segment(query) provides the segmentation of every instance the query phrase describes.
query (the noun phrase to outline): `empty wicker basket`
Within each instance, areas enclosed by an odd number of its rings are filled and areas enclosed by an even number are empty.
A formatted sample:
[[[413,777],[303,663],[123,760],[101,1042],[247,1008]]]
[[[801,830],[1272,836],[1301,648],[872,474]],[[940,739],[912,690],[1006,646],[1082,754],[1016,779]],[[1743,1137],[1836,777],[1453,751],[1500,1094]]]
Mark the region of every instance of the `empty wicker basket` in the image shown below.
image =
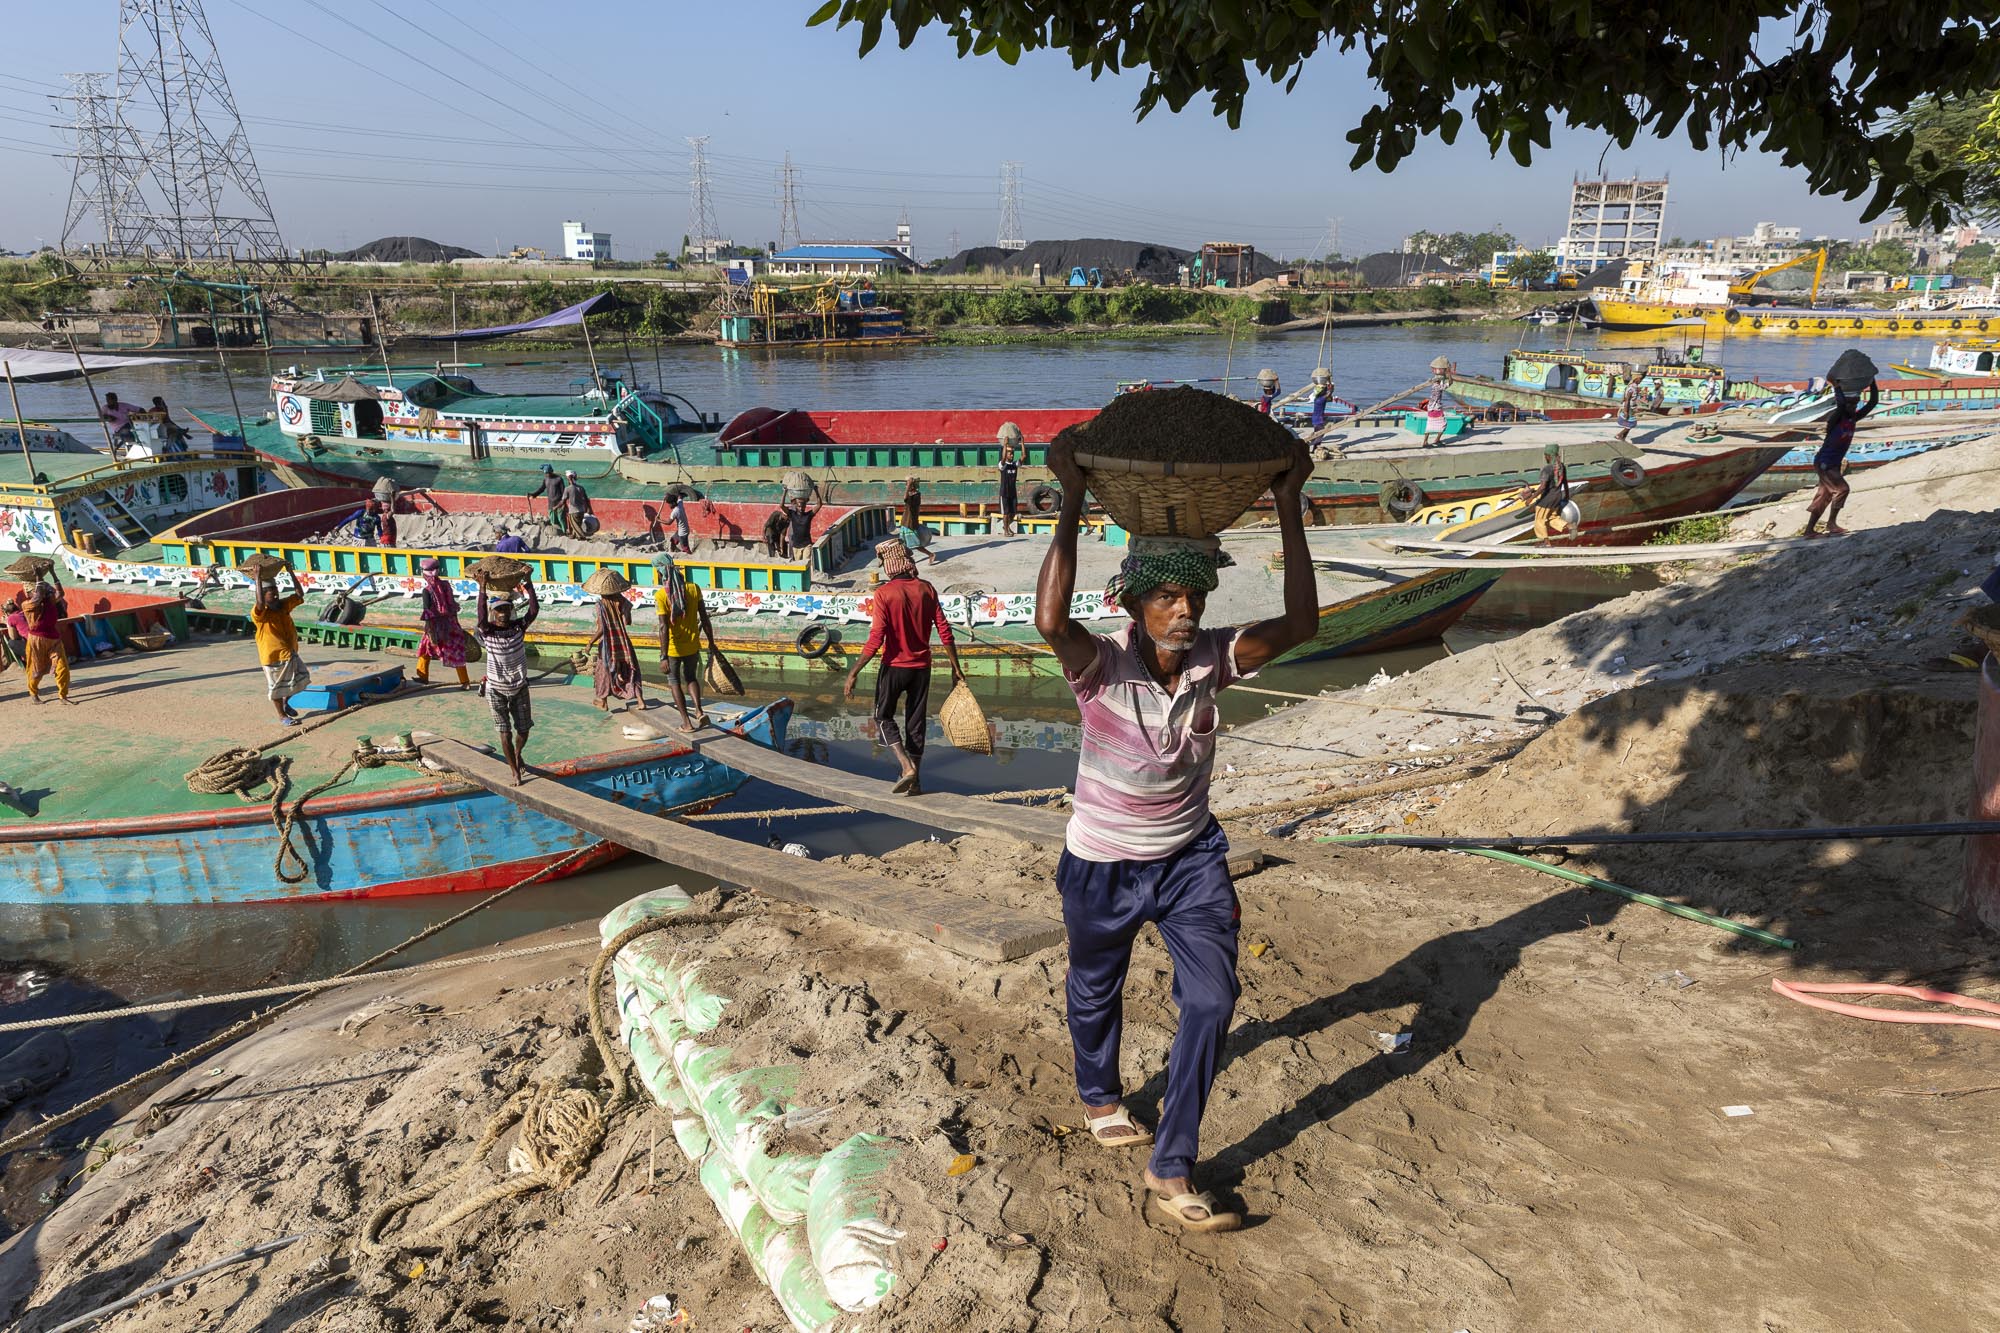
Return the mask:
[[[1958,624],[1975,636],[1985,645],[1989,653],[2000,655],[2000,606],[1986,605],[1971,609],[1959,619]]]
[[[955,686],[940,709],[939,720],[945,738],[957,748],[990,755],[993,749],[991,735],[985,716],[970,687],[962,679]]]
[[[1128,532],[1139,535],[1206,537],[1224,530],[1240,518],[1289,466],[1289,459],[1218,462],[1150,462],[1076,452],[1073,459],[1083,471],[1088,488],[1108,515]]]

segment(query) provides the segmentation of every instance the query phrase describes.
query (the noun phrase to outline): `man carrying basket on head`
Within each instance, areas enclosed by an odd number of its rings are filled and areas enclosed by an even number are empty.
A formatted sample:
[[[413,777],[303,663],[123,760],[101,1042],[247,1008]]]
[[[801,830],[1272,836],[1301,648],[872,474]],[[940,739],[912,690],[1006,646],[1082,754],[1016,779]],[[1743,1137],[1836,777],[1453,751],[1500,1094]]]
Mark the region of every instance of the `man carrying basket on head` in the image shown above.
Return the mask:
[[[1159,1212],[1190,1231],[1234,1231],[1243,1219],[1191,1183],[1201,1123],[1239,991],[1236,970],[1239,907],[1226,866],[1228,843],[1209,807],[1209,787],[1218,723],[1217,694],[1314,635],[1319,601],[1298,498],[1313,466],[1302,444],[1295,444],[1288,468],[1273,484],[1285,562],[1283,615],[1238,629],[1203,629],[1201,617],[1225,559],[1215,539],[1132,537],[1132,549],[1105,594],[1123,607],[1132,622],[1113,635],[1093,635],[1070,618],[1086,480],[1064,439],[1048,450],[1064,503],[1037,587],[1037,628],[1056,655],[1079,704],[1083,727],[1072,815],[1057,872],[1069,949],[1066,1001],[1078,1089],[1092,1138],[1108,1148],[1155,1144],[1144,1179]],[[1122,993],[1135,937],[1146,922],[1154,922],[1174,965],[1173,993],[1180,1013],[1155,1140],[1121,1105]]]

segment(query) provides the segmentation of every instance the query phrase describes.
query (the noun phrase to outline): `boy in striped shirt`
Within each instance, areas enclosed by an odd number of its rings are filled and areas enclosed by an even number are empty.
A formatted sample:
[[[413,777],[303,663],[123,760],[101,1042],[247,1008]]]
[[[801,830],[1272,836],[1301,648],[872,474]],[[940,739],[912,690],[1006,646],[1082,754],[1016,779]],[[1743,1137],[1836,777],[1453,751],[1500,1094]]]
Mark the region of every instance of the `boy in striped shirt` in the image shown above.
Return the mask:
[[[1125,1147],[1156,1143],[1144,1179],[1159,1211],[1189,1231],[1234,1231],[1243,1219],[1191,1184],[1201,1120],[1236,1001],[1237,899],[1226,868],[1227,842],[1208,805],[1220,691],[1311,638],[1317,627],[1317,589],[1298,498],[1313,466],[1302,444],[1273,488],[1284,551],[1284,614],[1240,629],[1203,629],[1200,621],[1224,558],[1216,541],[1137,537],[1105,596],[1122,604],[1132,622],[1115,635],[1095,636],[1070,619],[1085,482],[1065,443],[1051,444],[1047,463],[1061,486],[1063,509],[1037,585],[1037,628],[1054,651],[1078,700],[1084,730],[1072,814],[1057,875],[1068,939],[1067,1015],[1087,1130],[1102,1145]],[[1123,988],[1135,936],[1147,921],[1154,922],[1174,964],[1174,993],[1179,1010],[1156,1141],[1123,1108],[1119,1066]]]

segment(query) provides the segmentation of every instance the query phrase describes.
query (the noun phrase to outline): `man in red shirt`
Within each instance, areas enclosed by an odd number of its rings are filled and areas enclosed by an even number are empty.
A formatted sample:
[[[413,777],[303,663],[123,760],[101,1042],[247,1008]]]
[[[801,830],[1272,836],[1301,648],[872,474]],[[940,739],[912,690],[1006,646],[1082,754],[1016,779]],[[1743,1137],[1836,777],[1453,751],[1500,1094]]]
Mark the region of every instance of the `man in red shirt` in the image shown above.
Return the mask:
[[[954,640],[932,584],[917,577],[914,561],[901,539],[892,539],[876,545],[887,578],[874,595],[871,632],[861,656],[846,679],[844,695],[852,699],[860,673],[880,650],[884,658],[876,680],[874,715],[880,737],[898,761],[902,774],[893,789],[896,794],[921,795],[919,770],[926,739],[928,699],[932,658],[930,638],[933,627],[948,657],[954,683],[963,678]],[[899,698],[904,706],[900,730],[895,714]]]

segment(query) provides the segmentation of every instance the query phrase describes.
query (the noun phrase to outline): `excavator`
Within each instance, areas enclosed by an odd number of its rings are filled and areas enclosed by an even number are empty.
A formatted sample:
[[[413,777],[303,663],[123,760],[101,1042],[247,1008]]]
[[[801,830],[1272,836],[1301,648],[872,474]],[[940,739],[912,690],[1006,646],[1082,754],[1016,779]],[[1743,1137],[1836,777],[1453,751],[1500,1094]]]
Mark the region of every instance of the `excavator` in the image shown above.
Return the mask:
[[[1823,247],[1815,251],[1806,251],[1784,261],[1757,271],[1732,282],[1729,287],[1730,301],[1748,303],[1752,298],[1754,289],[1760,281],[1779,272],[1811,262],[1815,265],[1808,303],[1816,306],[1828,259],[1828,250]]]

